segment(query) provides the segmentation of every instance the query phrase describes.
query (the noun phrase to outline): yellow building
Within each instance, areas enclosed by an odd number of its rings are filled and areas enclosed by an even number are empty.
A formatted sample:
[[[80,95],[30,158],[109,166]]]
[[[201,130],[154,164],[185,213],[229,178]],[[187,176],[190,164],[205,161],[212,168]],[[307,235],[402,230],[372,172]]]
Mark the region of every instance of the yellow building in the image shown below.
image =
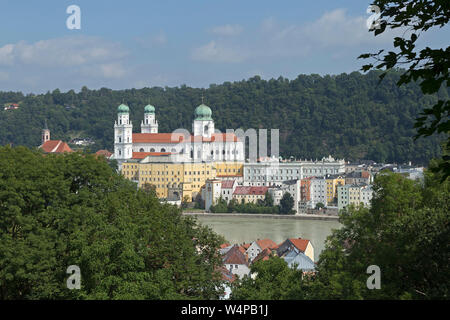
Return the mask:
[[[183,200],[186,196],[189,202],[200,192],[207,179],[215,179],[219,170],[223,176],[235,176],[243,173],[243,162],[223,162],[217,163],[187,162],[185,163],[171,162],[170,156],[165,154],[154,155],[150,156],[143,154],[143,159],[135,158],[123,163],[121,171],[124,177],[137,183],[138,187],[141,188],[145,185],[148,184],[154,187],[158,198],[169,199],[178,199]]]
[[[326,179],[326,186],[327,200],[328,204],[330,204],[334,202],[337,198],[338,192],[338,186],[342,186],[345,185],[345,178],[344,178],[340,176],[328,176]]]
[[[214,166],[216,170],[217,177],[243,177],[243,171],[244,163],[242,162],[233,162],[229,161],[231,162],[214,162]]]

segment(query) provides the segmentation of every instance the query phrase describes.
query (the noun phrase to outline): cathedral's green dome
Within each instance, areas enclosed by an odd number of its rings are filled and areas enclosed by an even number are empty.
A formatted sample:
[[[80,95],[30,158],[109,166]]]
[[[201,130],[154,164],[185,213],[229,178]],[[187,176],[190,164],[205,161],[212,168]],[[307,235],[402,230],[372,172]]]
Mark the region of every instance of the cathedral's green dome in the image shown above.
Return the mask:
[[[144,112],[147,113],[149,113],[154,114],[155,112],[155,107],[149,104],[150,105],[145,106]]]
[[[203,104],[200,104],[195,110],[195,120],[212,120],[211,115],[212,117],[212,113],[211,109],[207,106]]]
[[[129,113],[129,107],[124,104],[121,104],[118,108],[118,110],[117,108],[118,113]]]

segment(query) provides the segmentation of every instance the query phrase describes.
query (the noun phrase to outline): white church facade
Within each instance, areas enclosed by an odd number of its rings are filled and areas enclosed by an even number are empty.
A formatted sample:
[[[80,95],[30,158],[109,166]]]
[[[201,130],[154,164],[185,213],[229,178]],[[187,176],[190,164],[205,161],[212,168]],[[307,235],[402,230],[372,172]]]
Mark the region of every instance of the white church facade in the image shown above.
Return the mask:
[[[118,108],[118,115],[114,125],[114,157],[118,162],[120,167],[122,163],[132,159],[142,159],[155,156],[168,156],[172,162],[178,163],[193,162],[230,162],[234,161],[239,162],[244,162],[245,157],[244,152],[244,143],[233,133],[221,133],[216,130],[212,116],[212,112],[210,108],[202,103],[195,109],[194,118],[192,125],[192,134],[187,130],[183,130],[170,133],[158,133],[158,122],[155,115],[155,106],[147,105],[144,110],[144,119],[141,123],[141,133],[133,133],[133,125],[129,118],[130,108],[122,103]]]

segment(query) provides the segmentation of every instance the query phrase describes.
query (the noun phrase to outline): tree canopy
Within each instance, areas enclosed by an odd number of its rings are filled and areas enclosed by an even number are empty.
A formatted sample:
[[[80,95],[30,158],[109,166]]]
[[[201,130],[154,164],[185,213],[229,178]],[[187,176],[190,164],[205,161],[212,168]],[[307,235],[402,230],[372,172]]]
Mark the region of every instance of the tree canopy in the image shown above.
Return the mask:
[[[174,206],[160,203],[151,191],[138,190],[134,184],[120,176],[102,159],[87,154],[75,153],[62,155],[44,154],[21,147],[13,148],[0,146],[0,299],[210,299],[219,297],[221,278],[217,271],[223,263],[216,250],[224,240],[208,228],[198,224],[193,219],[181,216],[179,209]],[[67,269],[72,264],[81,268],[81,290],[70,290],[66,287]]]
[[[211,107],[216,128],[223,132],[227,129],[263,128],[280,130],[280,154],[286,158],[292,156],[304,159],[318,159],[330,155],[348,160],[371,159],[378,162],[412,162],[425,165],[432,158],[440,156],[440,143],[442,139],[439,135],[413,141],[416,134],[414,127],[415,120],[423,110],[432,106],[441,98],[448,97],[448,89],[433,95],[423,94],[418,84],[410,83],[401,87],[396,87],[402,72],[393,70],[380,85],[378,77],[381,71],[372,71],[365,75],[358,72],[336,75],[300,75],[292,81],[282,77],[276,79],[264,80],[257,76],[243,81],[227,82],[204,89],[185,86],[170,88],[159,87],[123,90],[112,90],[108,89],[90,90],[86,88],[77,93],[73,90],[63,93],[58,90],[36,95],[13,92],[0,92],[0,104],[17,102],[21,107],[16,110],[0,111],[0,145],[10,144],[32,147],[40,145],[42,128],[47,118],[52,139],[61,139],[67,142],[74,137],[91,137],[96,142],[91,147],[92,151],[105,148],[111,151],[113,147],[114,122],[117,118],[117,106],[123,102],[129,106],[134,132],[140,132],[140,124],[144,115],[144,106],[150,102],[155,106],[160,132],[171,132],[179,127],[191,130],[194,110],[201,102],[201,95],[205,95],[205,103]],[[268,145],[270,145],[270,132],[268,132]]]

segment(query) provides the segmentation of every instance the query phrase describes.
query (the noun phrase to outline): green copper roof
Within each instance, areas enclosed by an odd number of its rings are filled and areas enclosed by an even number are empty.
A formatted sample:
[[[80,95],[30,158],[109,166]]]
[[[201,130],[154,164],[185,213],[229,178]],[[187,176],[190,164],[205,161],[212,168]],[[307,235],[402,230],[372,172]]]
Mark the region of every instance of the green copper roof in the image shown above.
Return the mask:
[[[146,113],[155,113],[155,107],[149,104],[150,105],[145,106],[144,111]]]
[[[121,104],[118,108],[118,110],[117,108],[118,113],[129,113],[129,107],[124,104]]]
[[[195,120],[212,120],[211,115],[212,117],[212,112],[210,108],[207,106],[203,104],[201,104],[196,108],[194,113],[195,115]]]

